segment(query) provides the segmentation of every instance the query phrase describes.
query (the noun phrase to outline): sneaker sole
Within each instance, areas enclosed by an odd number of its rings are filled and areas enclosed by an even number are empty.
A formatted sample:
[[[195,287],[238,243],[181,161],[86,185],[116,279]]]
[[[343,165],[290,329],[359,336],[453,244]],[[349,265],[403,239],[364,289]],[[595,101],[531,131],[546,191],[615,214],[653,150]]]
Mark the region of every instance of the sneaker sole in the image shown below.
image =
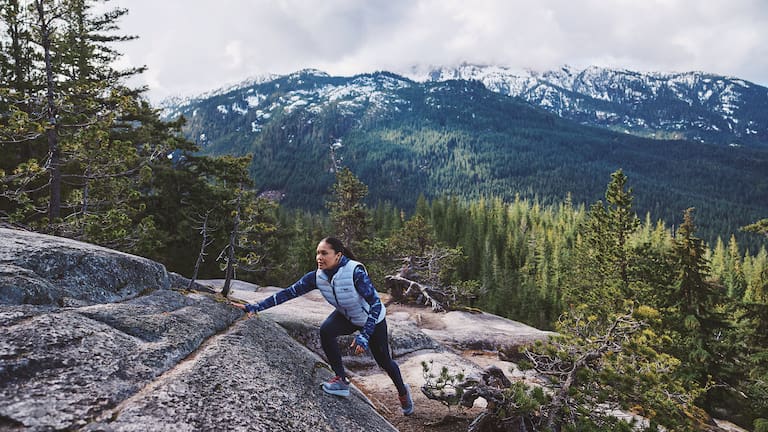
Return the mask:
[[[348,390],[344,391],[345,390],[331,390],[323,389],[326,393],[337,396],[344,397],[349,397],[350,393]]]
[[[347,397],[351,394],[349,390],[332,390],[328,389],[324,386],[322,386],[323,391],[329,394],[342,397]]]

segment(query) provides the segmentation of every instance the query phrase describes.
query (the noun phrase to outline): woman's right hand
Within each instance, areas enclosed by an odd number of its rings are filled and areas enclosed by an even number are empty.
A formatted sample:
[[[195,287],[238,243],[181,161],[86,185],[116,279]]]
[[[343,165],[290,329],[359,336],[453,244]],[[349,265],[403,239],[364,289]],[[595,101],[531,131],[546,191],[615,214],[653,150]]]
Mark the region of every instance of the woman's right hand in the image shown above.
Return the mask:
[[[231,305],[236,307],[236,308],[240,309],[245,312],[246,311],[246,307],[244,304],[236,302],[230,301],[230,303]],[[253,312],[248,312],[248,316],[249,318],[253,316]]]

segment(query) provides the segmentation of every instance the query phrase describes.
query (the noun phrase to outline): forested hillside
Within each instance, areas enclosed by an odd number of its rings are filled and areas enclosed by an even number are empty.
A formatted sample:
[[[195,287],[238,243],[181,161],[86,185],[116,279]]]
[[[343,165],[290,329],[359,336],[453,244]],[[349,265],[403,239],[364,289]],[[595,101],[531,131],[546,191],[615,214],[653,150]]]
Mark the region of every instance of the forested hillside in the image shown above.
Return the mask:
[[[339,142],[335,154],[370,187],[369,202],[385,201],[409,211],[420,193],[431,199],[445,195],[469,199],[497,197],[508,201],[519,195],[546,204],[561,202],[569,193],[575,203],[588,203],[601,198],[603,179],[620,167],[632,178],[637,197],[637,211],[679,225],[683,209],[697,207],[702,235],[710,242],[735,234],[754,250],[760,245],[754,238],[741,237],[737,228],[768,214],[768,151],[750,148],[721,146],[681,140],[651,140],[586,126],[558,118],[523,101],[490,91],[476,81],[448,81],[419,84],[386,72],[349,78],[330,77],[315,71],[304,71],[173,107],[172,114],[186,116],[185,135],[198,142],[207,154],[253,154],[252,175],[260,190],[277,190],[284,195],[283,205],[317,211],[332,181],[330,145]]]

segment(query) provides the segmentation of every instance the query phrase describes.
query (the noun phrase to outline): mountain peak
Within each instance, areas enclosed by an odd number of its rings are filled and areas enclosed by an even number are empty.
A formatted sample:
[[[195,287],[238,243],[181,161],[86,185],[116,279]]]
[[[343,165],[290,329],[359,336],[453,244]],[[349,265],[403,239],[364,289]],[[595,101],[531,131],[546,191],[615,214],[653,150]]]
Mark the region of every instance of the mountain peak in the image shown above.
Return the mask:
[[[519,70],[504,66],[463,63],[456,66],[426,67],[412,67],[408,75],[418,82],[435,82],[459,79],[480,81],[490,90],[513,97],[518,97],[562,117],[583,123],[648,137],[686,139],[711,143],[768,146],[768,111],[760,108],[767,105],[768,89],[741,79],[697,71],[687,72],[639,72],[626,69],[591,66],[580,68],[567,65],[549,71]]]

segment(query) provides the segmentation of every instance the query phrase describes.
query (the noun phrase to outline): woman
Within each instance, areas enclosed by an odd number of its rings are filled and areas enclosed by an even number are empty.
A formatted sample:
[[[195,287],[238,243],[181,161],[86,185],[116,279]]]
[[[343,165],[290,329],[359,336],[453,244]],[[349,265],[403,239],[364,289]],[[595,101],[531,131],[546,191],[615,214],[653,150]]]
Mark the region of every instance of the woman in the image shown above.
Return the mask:
[[[358,333],[350,346],[358,355],[369,349],[378,365],[387,372],[397,389],[403,414],[410,415],[415,411],[408,384],[404,384],[398,364],[391,358],[388,341],[387,325],[385,317],[386,311],[363,265],[355,260],[350,251],[346,249],[340,240],[328,236],[318,244],[316,254],[317,270],[309,272],[294,284],[255,304],[247,304],[231,303],[251,315],[303,295],[317,288],[328,302],[335,307],[335,311],[324,321],[320,328],[321,344],[327,359],[336,376],[321,386],[326,393],[345,397],[349,396],[349,382],[342,363],[342,356],[336,338],[341,335],[349,335],[357,331]]]

